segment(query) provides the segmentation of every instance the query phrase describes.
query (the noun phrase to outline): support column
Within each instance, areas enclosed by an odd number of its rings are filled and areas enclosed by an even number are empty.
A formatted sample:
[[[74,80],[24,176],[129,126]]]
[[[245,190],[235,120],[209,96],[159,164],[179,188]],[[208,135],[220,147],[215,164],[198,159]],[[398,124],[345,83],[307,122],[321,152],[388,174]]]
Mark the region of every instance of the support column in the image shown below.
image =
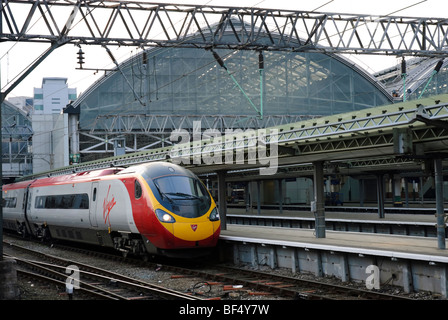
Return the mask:
[[[222,171],[217,171],[218,183],[218,204],[219,212],[221,220],[221,230],[226,230],[227,225],[226,227],[227,201],[227,188],[225,179],[226,175],[226,171],[224,170],[220,170]]]
[[[0,300],[8,300],[17,299],[19,296],[19,288],[17,282],[17,264],[15,260],[7,258],[3,258],[5,259],[0,260]]]
[[[442,168],[443,170],[442,161],[441,157],[434,160],[435,166],[435,176],[436,198],[436,209],[437,223],[437,227],[438,249],[446,249],[445,240],[445,229],[444,214],[443,191],[443,175]]]
[[[364,200],[365,196],[364,185],[364,179],[360,178],[359,181],[359,192],[360,206],[363,207],[364,207]]]
[[[384,178],[383,174],[379,174],[378,176],[377,174],[377,190],[378,208],[378,212],[379,218],[385,218],[384,205]]]
[[[402,185],[401,177],[399,176],[395,176],[397,177],[393,177],[393,197],[394,197],[393,201],[393,205],[396,207],[402,207],[403,204],[402,201],[401,197]]]
[[[277,182],[278,180],[279,200],[279,213],[282,214],[283,212],[283,189],[282,187],[283,183],[283,179],[278,179]]]
[[[256,183],[257,185],[257,214],[260,215],[261,213],[261,181],[259,180],[258,179]]]
[[[404,188],[405,196],[405,207],[408,208],[409,208],[409,188],[408,190],[409,184],[409,180],[408,178],[404,178],[404,182],[405,186]]]
[[[324,180],[323,165],[323,161],[319,161],[314,163],[314,186],[315,208],[315,230],[316,238],[326,238],[325,221],[325,211],[324,206],[325,202],[324,191]]]
[[[0,263],[3,259],[3,206],[4,205],[0,204]],[[1,76],[0,78],[0,142],[2,145],[2,132],[1,127],[2,121],[1,110],[3,110],[3,102],[6,97],[1,90]],[[0,191],[3,193],[2,188],[3,184],[3,157],[3,149],[1,146],[0,151]],[[0,72],[1,70],[1,63],[0,65]],[[3,194],[2,195],[1,199],[3,199]]]
[[[250,182],[247,182],[245,185],[245,195],[244,199],[245,203],[245,212],[248,213],[251,206],[251,202],[250,187]]]

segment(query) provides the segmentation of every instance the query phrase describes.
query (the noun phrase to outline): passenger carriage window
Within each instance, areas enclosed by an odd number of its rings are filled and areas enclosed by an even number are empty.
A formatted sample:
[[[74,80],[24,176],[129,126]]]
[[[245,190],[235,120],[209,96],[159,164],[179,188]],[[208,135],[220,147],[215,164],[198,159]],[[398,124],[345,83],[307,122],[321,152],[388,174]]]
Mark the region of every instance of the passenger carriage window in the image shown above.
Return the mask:
[[[96,201],[96,198],[97,188],[94,188],[93,195],[93,201]]]
[[[45,197],[41,196],[37,197],[36,196],[35,204],[35,208],[44,208],[45,206],[44,207],[45,201]]]
[[[55,195],[37,196],[35,200],[35,208],[41,209],[45,208],[46,209],[88,209],[89,205],[88,194],[66,194],[64,195]]]
[[[89,202],[88,195],[86,194],[80,194],[76,197],[80,200],[79,207],[81,209],[89,209]]]
[[[9,208],[15,208],[17,203],[17,198],[15,197],[6,197],[8,198],[4,198],[2,202],[2,207]]]
[[[135,197],[136,199],[140,199],[142,195],[142,189],[141,185],[138,180],[135,180],[135,186],[134,184],[135,190]]]

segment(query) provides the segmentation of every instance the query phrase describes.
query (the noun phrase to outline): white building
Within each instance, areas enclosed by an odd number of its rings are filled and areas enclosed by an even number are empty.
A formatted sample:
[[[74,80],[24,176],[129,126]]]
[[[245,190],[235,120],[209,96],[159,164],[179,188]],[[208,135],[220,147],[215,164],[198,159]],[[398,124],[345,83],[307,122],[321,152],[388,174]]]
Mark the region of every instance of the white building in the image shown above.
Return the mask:
[[[69,143],[68,120],[68,115],[62,111],[69,103],[77,98],[76,89],[68,88],[67,83],[67,78],[52,78],[44,78],[42,82],[42,88],[34,88],[34,110],[32,116],[32,126],[34,134],[33,139],[33,173],[37,173],[55,169],[69,165]]]
[[[17,96],[19,97],[14,97],[8,98],[8,102],[9,102],[17,108],[21,110],[27,114],[31,114],[33,110],[33,98],[25,96]]]
[[[34,114],[51,114],[60,113],[63,108],[65,108],[70,101],[74,101],[77,97],[76,88],[68,88],[67,82],[67,78],[48,77],[43,79],[41,88],[34,88]]]

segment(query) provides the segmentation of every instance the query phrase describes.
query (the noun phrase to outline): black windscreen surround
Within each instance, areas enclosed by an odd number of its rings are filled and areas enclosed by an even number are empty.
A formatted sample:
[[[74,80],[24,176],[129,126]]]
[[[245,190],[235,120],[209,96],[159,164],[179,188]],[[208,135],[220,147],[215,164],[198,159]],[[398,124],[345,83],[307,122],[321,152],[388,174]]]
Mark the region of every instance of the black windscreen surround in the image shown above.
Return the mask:
[[[139,166],[137,171],[144,178],[155,197],[166,209],[179,216],[187,218],[195,218],[205,215],[209,210],[212,203],[211,197],[205,186],[197,176],[190,171],[179,166],[169,163],[162,163],[151,163]],[[123,170],[119,174],[125,174],[127,170]]]

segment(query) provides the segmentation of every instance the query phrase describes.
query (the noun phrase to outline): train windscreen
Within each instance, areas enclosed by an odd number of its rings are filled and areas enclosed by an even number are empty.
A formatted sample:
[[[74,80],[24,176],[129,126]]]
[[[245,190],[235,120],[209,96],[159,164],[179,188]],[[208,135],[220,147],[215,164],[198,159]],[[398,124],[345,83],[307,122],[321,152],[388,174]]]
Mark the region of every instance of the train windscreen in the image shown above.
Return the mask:
[[[209,194],[204,186],[199,179],[187,176],[177,175],[168,175],[153,179],[154,184],[160,196],[159,201],[168,209],[174,213],[184,217],[191,218],[199,217],[207,213],[211,204],[211,200]]]

